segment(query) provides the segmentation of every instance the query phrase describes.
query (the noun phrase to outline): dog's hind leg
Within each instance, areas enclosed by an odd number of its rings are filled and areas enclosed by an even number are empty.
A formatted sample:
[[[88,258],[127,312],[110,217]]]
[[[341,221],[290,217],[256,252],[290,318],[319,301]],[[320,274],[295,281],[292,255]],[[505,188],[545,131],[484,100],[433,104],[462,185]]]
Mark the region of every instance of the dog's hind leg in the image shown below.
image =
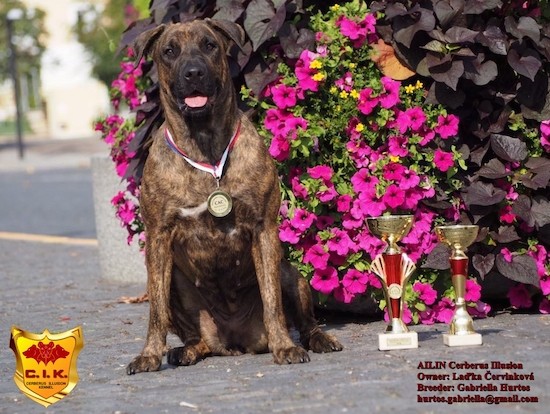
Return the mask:
[[[283,304],[287,320],[293,323],[295,327],[300,333],[300,341],[305,348],[317,353],[341,351],[343,348],[339,341],[333,336],[322,331],[319,327],[314,315],[314,311],[310,288],[306,279],[300,276],[297,270],[284,258],[281,263],[281,279],[283,299]]]

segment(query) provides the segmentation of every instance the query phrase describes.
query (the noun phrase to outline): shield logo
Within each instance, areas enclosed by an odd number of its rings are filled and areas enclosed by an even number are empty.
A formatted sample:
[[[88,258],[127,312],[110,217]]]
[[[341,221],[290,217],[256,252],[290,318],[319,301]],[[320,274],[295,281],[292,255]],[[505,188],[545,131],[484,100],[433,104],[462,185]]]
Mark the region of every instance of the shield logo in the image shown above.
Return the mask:
[[[10,348],[14,351],[16,359],[16,368],[14,380],[18,388],[29,398],[46,407],[62,399],[72,391],[78,382],[77,363],[77,357],[83,346],[83,339],[81,326],[63,333],[51,334],[47,329],[41,334],[36,334],[24,331],[14,326],[11,330]]]

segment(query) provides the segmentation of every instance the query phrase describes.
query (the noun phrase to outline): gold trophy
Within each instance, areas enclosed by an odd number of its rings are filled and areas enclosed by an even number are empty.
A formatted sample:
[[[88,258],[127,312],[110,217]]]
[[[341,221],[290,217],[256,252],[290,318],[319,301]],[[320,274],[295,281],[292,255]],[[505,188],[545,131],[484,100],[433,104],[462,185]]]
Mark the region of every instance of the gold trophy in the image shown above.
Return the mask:
[[[410,332],[402,319],[402,313],[404,302],[404,289],[409,278],[416,268],[413,262],[406,254],[402,253],[397,243],[402,237],[408,233],[412,225],[413,216],[409,215],[389,215],[367,219],[367,224],[371,233],[379,237],[388,244],[386,250],[375,258],[371,265],[371,269],[381,280],[385,296],[387,309],[390,321],[385,333],[379,334],[379,350],[418,348],[418,337],[416,332]]]
[[[466,250],[475,240],[479,231],[479,226],[475,225],[450,225],[448,226],[438,226],[434,229],[440,241],[450,246],[451,250],[450,263],[452,282],[456,296],[455,307],[455,312],[450,325],[450,332],[443,335],[445,345],[450,346],[457,346],[482,345],[482,336],[474,331],[472,317],[467,313],[465,298],[465,288],[468,271],[468,258],[466,255]]]

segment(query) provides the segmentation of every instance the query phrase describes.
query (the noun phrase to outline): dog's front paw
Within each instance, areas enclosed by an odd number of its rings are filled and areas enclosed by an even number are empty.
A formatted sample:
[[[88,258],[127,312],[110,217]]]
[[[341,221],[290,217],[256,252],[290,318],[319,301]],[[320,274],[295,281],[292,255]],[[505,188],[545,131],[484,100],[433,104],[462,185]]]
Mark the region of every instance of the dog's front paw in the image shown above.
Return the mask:
[[[331,352],[340,351],[344,348],[337,339],[333,336],[329,334],[323,332],[319,330],[319,331],[313,333],[309,339],[309,349],[316,353],[324,353]]]
[[[293,346],[293,347],[276,350],[273,351],[274,358],[274,362],[278,364],[288,364],[303,363],[311,361],[307,352],[303,347]]]
[[[172,365],[181,366],[187,366],[196,364],[200,360],[204,359],[205,355],[201,352],[194,346],[184,346],[170,349],[167,353],[167,360],[168,364]]]
[[[160,369],[162,358],[158,356],[151,356],[139,355],[127,366],[126,371],[128,375],[132,375],[141,372],[157,371]]]

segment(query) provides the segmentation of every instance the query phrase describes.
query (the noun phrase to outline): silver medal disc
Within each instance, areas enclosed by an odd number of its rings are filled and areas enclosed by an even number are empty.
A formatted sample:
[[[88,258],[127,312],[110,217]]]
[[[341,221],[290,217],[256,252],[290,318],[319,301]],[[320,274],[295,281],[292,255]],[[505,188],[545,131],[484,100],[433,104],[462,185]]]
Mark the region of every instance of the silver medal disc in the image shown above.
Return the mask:
[[[218,190],[217,190],[209,195],[207,202],[207,206],[208,210],[213,216],[218,217],[225,217],[231,212],[232,208],[232,200],[228,193]]]

